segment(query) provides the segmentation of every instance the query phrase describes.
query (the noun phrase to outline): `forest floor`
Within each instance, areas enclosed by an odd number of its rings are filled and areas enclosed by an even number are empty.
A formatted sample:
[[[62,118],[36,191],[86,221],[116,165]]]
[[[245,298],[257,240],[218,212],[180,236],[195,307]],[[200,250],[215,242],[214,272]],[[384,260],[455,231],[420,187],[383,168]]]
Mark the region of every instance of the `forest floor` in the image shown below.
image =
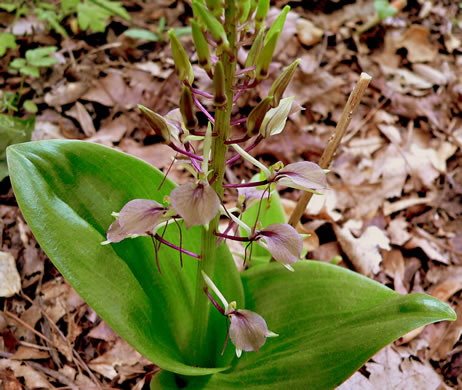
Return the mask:
[[[462,291],[462,4],[454,0],[410,0],[403,9],[359,35],[358,29],[375,18],[374,1],[290,1],[291,8],[272,67],[270,78],[237,102],[243,114],[268,92],[275,73],[298,57],[302,60],[288,92],[305,110],[291,117],[284,131],[253,150],[253,156],[267,162],[318,161],[361,71],[374,77],[351,123],[331,169],[328,190],[323,197],[315,197],[304,214],[304,229],[312,235],[306,243],[310,258],[328,262],[339,254],[343,259],[340,265],[367,275],[401,293],[426,292],[450,304],[458,314],[458,321],[431,325],[411,333],[380,352],[340,388],[345,389],[445,389],[462,387]],[[84,31],[72,11],[62,17],[57,28],[43,15],[47,8],[4,9],[0,3],[0,30],[14,35],[16,43],[0,39],[0,110],[19,119],[36,118],[28,134],[34,140],[61,138],[97,142],[136,156],[165,171],[175,154],[154,135],[136,107],[140,103],[163,115],[176,107],[180,96],[180,85],[176,78],[165,29],[185,27],[192,11],[187,1],[163,0],[151,1],[123,0],[132,22],[128,22],[120,14],[93,19]],[[0,184],[0,261],[14,260],[21,279],[21,292],[8,297],[8,280],[1,280],[0,343],[0,381],[5,389],[65,388],[146,389],[158,369],[117,336],[64,280],[37,244],[17,205],[8,176]],[[12,60],[25,57],[27,50],[54,45],[53,62],[23,77],[11,73]],[[250,164],[239,162],[227,174],[239,179],[248,179],[256,172]],[[129,37],[122,32],[134,26],[158,34],[150,40]],[[287,190],[281,193],[289,213],[300,192]],[[179,183],[187,181],[188,173],[180,168],[172,168],[168,176]],[[197,84],[202,90],[210,90],[210,81],[198,71]],[[275,1],[268,17],[274,19],[287,0]],[[188,32],[180,38],[190,54],[193,46]],[[4,148],[3,129],[0,120],[0,147]],[[4,150],[0,150],[0,164],[4,164]],[[56,11],[59,2],[48,2]]]

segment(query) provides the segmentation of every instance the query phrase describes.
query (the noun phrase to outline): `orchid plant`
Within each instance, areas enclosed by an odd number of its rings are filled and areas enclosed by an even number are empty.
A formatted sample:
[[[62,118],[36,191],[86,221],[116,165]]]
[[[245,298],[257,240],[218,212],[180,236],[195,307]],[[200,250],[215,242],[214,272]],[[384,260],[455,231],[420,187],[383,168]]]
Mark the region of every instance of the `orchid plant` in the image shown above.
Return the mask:
[[[280,162],[268,167],[249,154],[255,146],[283,130],[288,117],[296,108],[291,97],[282,97],[300,61],[296,60],[275,79],[266,98],[262,99],[246,117],[234,105],[242,95],[268,78],[271,61],[289,9],[285,7],[269,29],[264,24],[270,0],[193,0],[191,26],[198,64],[213,82],[213,90],[204,91],[197,88],[192,64],[174,31],[169,32],[172,53],[178,78],[183,86],[178,108],[162,116],[143,106],[138,107],[154,132],[177,153],[176,159],[192,174],[192,182],[177,186],[153,167],[133,157],[99,145],[84,142],[57,140],[26,143],[8,147],[8,161],[12,185],[24,216],[42,247],[65,277],[106,322],[142,354],[163,369],[151,382],[151,389],[232,389],[243,385],[269,389],[280,389],[284,387],[327,389],[339,385],[382,347],[415,328],[437,321],[456,319],[450,306],[424,294],[401,295],[374,281],[335,265],[303,259],[303,237],[285,219],[276,188],[280,186],[319,193],[327,187],[326,171],[315,163],[302,161],[284,165]],[[254,165],[259,174],[244,183],[229,183],[225,178],[225,168],[243,158]],[[239,272],[227,243],[233,240],[244,244],[244,272]],[[207,119],[206,126],[200,126],[196,115],[199,110]],[[223,199],[225,192],[236,197],[233,207]],[[246,53],[246,59],[238,62],[238,54]]]

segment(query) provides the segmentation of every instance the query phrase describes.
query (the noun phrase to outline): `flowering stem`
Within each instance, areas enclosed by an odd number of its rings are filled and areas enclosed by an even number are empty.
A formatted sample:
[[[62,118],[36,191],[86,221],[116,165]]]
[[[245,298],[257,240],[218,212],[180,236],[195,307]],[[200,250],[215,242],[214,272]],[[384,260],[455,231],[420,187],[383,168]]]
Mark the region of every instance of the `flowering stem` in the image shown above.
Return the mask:
[[[214,234],[218,229],[220,213],[210,221],[208,227],[202,227],[201,244],[201,260],[198,264],[195,297],[193,312],[193,319],[190,348],[190,364],[208,367],[213,364],[215,355],[214,350],[215,346],[213,340],[207,338],[212,336],[207,334],[210,311],[210,301],[204,293],[205,282],[202,275],[203,271],[213,280],[215,271],[216,255],[216,244],[218,237]],[[210,167],[216,177],[212,185],[221,200],[223,196],[223,188],[222,184],[224,176],[227,148],[225,142],[229,137],[230,123],[233,100],[233,94],[234,75],[236,64],[235,60],[236,24],[237,11],[235,0],[225,0],[225,28],[233,55],[232,57],[227,53],[223,53],[221,60],[224,66],[225,82],[225,89],[227,97],[226,107],[215,109],[215,119],[202,107],[196,98],[195,102],[199,109],[204,110],[207,116],[214,126],[214,132],[218,135],[213,138]]]

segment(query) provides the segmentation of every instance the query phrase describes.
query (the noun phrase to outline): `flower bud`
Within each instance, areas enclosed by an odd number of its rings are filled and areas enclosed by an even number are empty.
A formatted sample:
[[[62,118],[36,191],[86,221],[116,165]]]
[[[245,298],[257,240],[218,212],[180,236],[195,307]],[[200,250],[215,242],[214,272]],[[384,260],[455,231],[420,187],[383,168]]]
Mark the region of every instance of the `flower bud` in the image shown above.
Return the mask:
[[[217,107],[221,107],[226,105],[227,99],[225,84],[225,78],[224,69],[223,65],[221,61],[217,61],[215,66],[213,79],[214,95],[214,103]]]
[[[290,6],[286,5],[278,17],[272,25],[267,34],[265,38],[264,45],[268,45],[267,44],[273,37],[275,35],[279,38],[280,34],[283,29],[286,17],[288,13],[291,8]]]
[[[209,10],[217,17],[221,16],[223,9],[221,0],[205,0],[205,2]]]
[[[268,96],[257,104],[250,113],[248,117],[246,122],[247,132],[248,136],[252,137],[258,134],[260,130],[261,125],[264,119],[266,114],[271,106],[271,102],[273,98],[272,96]]]
[[[256,79],[259,81],[268,78],[268,72],[276,45],[279,38],[279,34],[273,34],[271,39],[266,43],[264,44],[263,48],[259,54],[256,65]]]
[[[284,128],[292,105],[293,97],[289,97],[281,100],[278,106],[269,110],[266,114],[263,120],[259,129],[259,134],[265,138],[274,135],[279,134]],[[272,100],[274,100],[274,96]]]
[[[204,6],[204,5],[197,0],[193,0],[193,4],[196,3],[195,6],[201,18],[204,22],[213,38],[219,47],[226,51],[230,51],[230,48],[226,33],[223,26],[217,18],[208,10]]]
[[[297,59],[284,70],[272,85],[268,94],[273,96],[272,107],[277,107],[279,104],[284,92],[292,78],[294,74],[297,67],[301,61],[300,59]]]
[[[194,111],[194,104],[192,94],[190,88],[187,86],[183,86],[183,90],[180,99],[180,110],[183,120],[185,126],[188,130],[192,130],[196,128],[197,124],[197,120]]]
[[[255,27],[256,31],[260,30],[263,24],[270,6],[270,1],[268,0],[258,0],[257,8],[255,16]]]
[[[245,64],[245,68],[249,68],[256,65],[256,62],[259,55],[263,47],[264,33],[264,29],[259,32],[254,41],[248,53],[247,58]],[[255,76],[255,71],[250,71],[252,72],[248,72],[248,74],[250,78],[254,78]]]
[[[239,10],[239,20],[240,24],[244,24],[247,20],[249,16],[249,12],[251,7],[252,0],[239,0],[238,4]]]
[[[170,29],[168,33],[170,40],[171,48],[176,70],[178,77],[181,82],[187,82],[190,86],[194,80],[194,75],[192,67],[188,57],[182,45],[176,36],[174,29]]]
[[[170,133],[168,125],[166,121],[163,117],[144,106],[138,104],[138,107],[149,124],[156,134],[162,138],[163,138],[164,142],[168,144],[171,142]]]
[[[211,74],[211,66],[210,52],[208,44],[202,32],[198,23],[193,19],[191,19],[192,34],[196,50],[198,56],[199,64],[210,76]]]

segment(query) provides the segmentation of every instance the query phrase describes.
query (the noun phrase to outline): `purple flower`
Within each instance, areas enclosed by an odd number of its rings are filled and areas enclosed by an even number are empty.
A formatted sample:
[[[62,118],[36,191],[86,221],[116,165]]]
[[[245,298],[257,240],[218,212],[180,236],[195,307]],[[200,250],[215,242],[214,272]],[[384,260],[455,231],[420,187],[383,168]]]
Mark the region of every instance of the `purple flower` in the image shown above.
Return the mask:
[[[240,358],[242,351],[253,351],[257,352],[265,343],[267,337],[274,337],[278,335],[273,332],[269,331],[265,320],[258,313],[243,309],[241,310],[235,310],[228,315],[230,322],[229,334],[232,342],[236,348],[236,355]]]
[[[256,313],[245,309],[236,309],[236,302],[229,303],[205,272],[201,271],[207,287],[203,289],[213,304],[221,314],[228,317],[230,321],[229,334],[232,342],[236,348],[236,354],[239,358],[243,351],[253,351],[257,352],[265,343],[267,337],[276,337],[279,335],[269,330],[263,317]],[[213,291],[223,304],[224,308],[220,306],[208,292],[208,287]]]
[[[304,161],[290,164],[279,170],[276,174],[273,181],[275,181],[279,184],[289,187],[312,192],[315,190],[326,188],[327,184],[325,171],[318,165],[311,162]]]
[[[266,241],[267,248],[276,261],[280,262],[290,270],[294,270],[289,266],[300,259],[303,246],[303,240],[296,230],[288,224],[279,223],[270,225],[263,229],[257,232],[256,237]]]
[[[154,230],[157,225],[163,221],[166,215],[167,209],[159,203],[153,200],[143,199],[136,199],[130,201],[124,205],[120,212],[118,217],[110,226],[107,232],[107,240],[110,242],[117,243],[132,235],[144,235]]]
[[[187,183],[175,188],[170,195],[172,207],[184,220],[187,229],[191,226],[207,224],[209,222],[217,215],[219,209],[220,201],[218,196],[213,188],[207,183]]]

